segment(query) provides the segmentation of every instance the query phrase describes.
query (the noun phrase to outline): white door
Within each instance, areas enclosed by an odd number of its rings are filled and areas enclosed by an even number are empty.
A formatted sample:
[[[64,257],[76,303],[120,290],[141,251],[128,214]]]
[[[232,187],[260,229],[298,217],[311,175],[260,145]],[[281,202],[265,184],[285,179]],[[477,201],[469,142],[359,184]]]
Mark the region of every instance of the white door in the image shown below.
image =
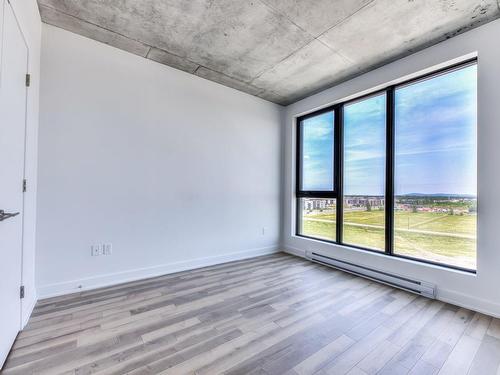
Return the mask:
[[[0,258],[0,367],[2,366],[15,338],[21,327],[21,306],[20,295],[22,260],[23,210],[23,191],[26,115],[26,79],[28,56],[27,47],[10,4],[4,0],[0,0],[0,6],[3,6],[3,29],[1,58],[0,89],[0,211]]]

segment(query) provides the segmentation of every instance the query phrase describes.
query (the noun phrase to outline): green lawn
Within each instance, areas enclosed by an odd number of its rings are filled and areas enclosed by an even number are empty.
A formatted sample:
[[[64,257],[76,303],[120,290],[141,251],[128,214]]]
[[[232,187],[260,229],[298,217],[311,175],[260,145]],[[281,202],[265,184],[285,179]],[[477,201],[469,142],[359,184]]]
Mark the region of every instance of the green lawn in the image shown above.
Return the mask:
[[[476,231],[476,215],[451,215],[442,213],[410,212],[395,212],[395,228],[418,229],[433,231],[474,235]],[[370,212],[364,211],[346,211],[344,214],[344,221],[350,222],[383,226],[385,221],[385,211],[374,210]],[[308,215],[306,217],[314,218],[335,220],[335,214],[329,213],[317,213]]]
[[[320,222],[316,222],[310,221],[305,220],[303,223],[302,234],[308,236],[324,239],[332,241],[335,241],[336,237],[336,232],[335,223]]]
[[[411,212],[401,212],[399,211],[395,213],[395,227],[398,228],[410,229],[415,228],[428,222],[433,222],[441,219],[450,215],[440,213],[436,213],[418,212],[415,213]]]
[[[385,240],[384,229],[366,228],[350,226],[345,226],[343,236],[344,234],[344,243],[375,249],[383,249]],[[303,227],[303,234],[308,236],[320,238],[332,241],[335,241],[335,223],[309,221],[305,220]]]
[[[383,229],[366,228],[351,226],[345,226],[343,234],[344,238],[344,243],[368,248],[376,250],[384,251],[385,235],[385,230]]]
[[[436,214],[428,213],[430,220],[414,226],[413,228],[416,229],[426,230],[440,232],[474,235],[476,232],[476,215],[460,215]],[[401,213],[400,219],[404,219],[403,215],[408,216],[415,215],[413,214]]]
[[[395,212],[395,252],[402,255],[406,255],[468,268],[475,268],[475,262],[476,242],[474,238],[467,238],[453,237],[453,234],[475,236],[476,230],[476,215],[451,215],[439,213],[409,212]],[[375,249],[383,249],[385,240],[384,231],[384,225],[385,219],[383,211],[373,210],[375,211],[348,211],[344,213],[344,243]],[[303,224],[303,234],[308,236],[321,238],[335,241],[335,214],[331,213],[318,213],[306,215]],[[448,236],[414,232],[419,230],[424,231],[446,233]],[[326,222],[307,220],[307,218],[332,221]],[[368,227],[372,225],[380,228]],[[404,230],[409,228],[411,232]]]
[[[459,266],[469,268],[475,268],[475,258],[476,244],[475,240],[469,239],[438,236],[426,235],[413,233],[401,232],[396,231],[395,236],[395,253],[416,257],[422,257],[429,260],[443,263],[450,263]]]
[[[365,211],[344,211],[344,218],[345,222],[351,222],[363,224],[377,225],[384,226],[385,220],[385,211],[379,210],[374,210],[369,212]]]

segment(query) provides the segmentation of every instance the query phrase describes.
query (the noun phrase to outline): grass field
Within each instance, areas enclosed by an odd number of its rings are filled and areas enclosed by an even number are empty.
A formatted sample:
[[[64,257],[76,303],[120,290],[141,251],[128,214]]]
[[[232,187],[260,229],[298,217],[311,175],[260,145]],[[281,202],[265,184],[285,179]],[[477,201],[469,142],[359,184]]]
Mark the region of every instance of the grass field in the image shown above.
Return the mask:
[[[475,268],[476,264],[476,215],[451,215],[442,213],[420,212],[395,212],[395,250],[397,254],[420,258],[441,263],[445,263],[467,268]],[[372,211],[345,211],[344,216],[344,230],[343,234],[345,243],[374,249],[383,250],[385,241],[384,229],[385,215],[384,211],[376,210]],[[335,212],[316,212],[304,215],[302,234],[335,241]]]

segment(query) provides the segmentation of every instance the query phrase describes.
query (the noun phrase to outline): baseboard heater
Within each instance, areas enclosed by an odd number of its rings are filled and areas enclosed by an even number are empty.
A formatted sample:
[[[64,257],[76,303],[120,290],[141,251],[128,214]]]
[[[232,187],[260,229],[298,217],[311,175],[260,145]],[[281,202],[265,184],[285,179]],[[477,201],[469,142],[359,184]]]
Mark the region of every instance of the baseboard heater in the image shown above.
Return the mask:
[[[419,280],[415,280],[395,274],[393,274],[367,267],[358,265],[348,262],[312,252],[306,252],[306,258],[314,262],[331,267],[359,276],[398,288],[423,296],[434,299],[435,297],[435,285]]]

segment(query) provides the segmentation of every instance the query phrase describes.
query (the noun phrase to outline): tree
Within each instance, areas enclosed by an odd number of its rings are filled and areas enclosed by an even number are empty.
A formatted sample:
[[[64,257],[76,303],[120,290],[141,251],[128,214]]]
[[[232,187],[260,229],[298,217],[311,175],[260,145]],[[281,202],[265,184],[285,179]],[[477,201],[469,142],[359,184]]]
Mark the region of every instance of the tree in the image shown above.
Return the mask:
[[[366,202],[366,211],[371,212],[372,208],[371,207],[370,201],[368,199]]]

